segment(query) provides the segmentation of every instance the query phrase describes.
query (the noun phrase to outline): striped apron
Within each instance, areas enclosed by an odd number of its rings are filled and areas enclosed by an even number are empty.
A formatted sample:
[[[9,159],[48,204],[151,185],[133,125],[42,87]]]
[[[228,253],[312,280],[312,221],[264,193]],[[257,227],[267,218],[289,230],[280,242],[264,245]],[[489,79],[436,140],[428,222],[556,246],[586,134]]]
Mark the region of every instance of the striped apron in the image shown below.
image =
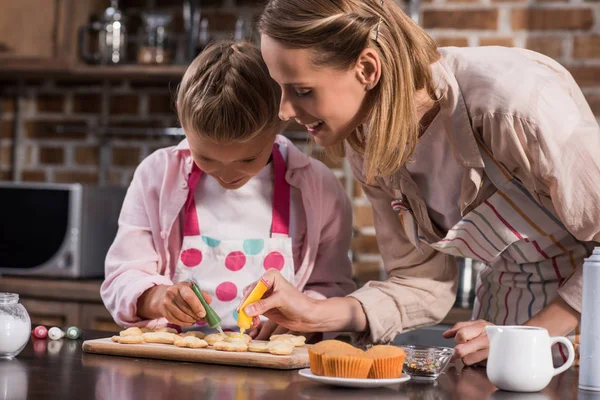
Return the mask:
[[[398,199],[392,202],[392,207],[398,212],[409,239],[418,249],[421,241],[446,254],[480,260],[486,264],[477,279],[476,296],[472,319],[483,319],[498,325],[521,325],[549,304],[557,295],[557,290],[563,283],[593,250],[593,246],[579,241],[569,233],[559,219],[550,199],[541,197],[536,198],[496,160],[485,146],[479,143],[485,166],[484,171],[497,190],[494,194],[466,215],[448,231],[445,237],[436,242],[427,242],[406,201]],[[566,350],[560,344],[553,349],[555,363],[561,364],[567,360]],[[574,344],[578,361],[579,338],[578,329],[568,336]]]

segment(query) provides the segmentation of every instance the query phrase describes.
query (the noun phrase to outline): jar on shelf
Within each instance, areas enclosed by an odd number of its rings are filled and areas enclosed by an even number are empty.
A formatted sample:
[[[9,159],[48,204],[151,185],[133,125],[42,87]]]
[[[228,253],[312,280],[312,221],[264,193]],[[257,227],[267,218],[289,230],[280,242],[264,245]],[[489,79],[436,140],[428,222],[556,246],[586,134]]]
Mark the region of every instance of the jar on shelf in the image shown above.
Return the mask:
[[[147,12],[142,13],[143,29],[143,35],[142,42],[138,51],[138,63],[143,64],[170,64],[172,60],[172,50],[170,42],[170,34],[168,30],[168,26],[172,19],[172,15],[166,13],[154,12]]]
[[[31,321],[28,313],[24,306],[19,303],[19,298],[18,294],[0,292],[0,359],[12,359],[20,353],[29,341],[31,330]]]

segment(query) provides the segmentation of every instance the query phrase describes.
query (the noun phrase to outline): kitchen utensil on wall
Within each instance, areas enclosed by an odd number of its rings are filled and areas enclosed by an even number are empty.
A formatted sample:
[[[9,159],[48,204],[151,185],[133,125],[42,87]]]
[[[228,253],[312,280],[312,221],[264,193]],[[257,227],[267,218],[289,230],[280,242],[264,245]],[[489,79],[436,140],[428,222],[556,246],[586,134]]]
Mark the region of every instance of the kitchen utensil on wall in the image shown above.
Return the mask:
[[[102,20],[97,20],[92,17],[88,24],[80,28],[79,33],[79,57],[87,63],[94,64],[119,64],[124,62],[126,57],[126,33],[125,18],[123,14],[119,9],[117,0],[111,0],[111,6],[105,10]]]
[[[142,20],[144,24],[143,29],[143,40],[138,51],[137,59],[140,64],[170,64],[172,60],[172,47],[170,41],[170,34],[168,30],[168,26],[172,19],[172,15],[166,13],[156,12],[144,12],[142,15]]]

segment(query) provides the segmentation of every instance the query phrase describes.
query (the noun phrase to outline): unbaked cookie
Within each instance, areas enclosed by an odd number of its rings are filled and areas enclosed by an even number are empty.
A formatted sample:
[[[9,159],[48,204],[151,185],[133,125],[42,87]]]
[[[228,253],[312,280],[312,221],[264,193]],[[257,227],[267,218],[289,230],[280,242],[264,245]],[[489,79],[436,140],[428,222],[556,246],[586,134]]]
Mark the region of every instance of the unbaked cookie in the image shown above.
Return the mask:
[[[142,335],[145,342],[150,343],[169,344],[173,344],[177,336],[171,333],[165,332],[147,332]]]
[[[175,340],[174,345],[178,347],[199,348],[204,348],[208,347],[208,343],[206,341],[194,336],[187,336],[186,338],[180,339]]]
[[[270,341],[275,341],[288,340],[292,342],[296,347],[300,347],[304,345],[306,340],[307,339],[303,336],[298,336],[290,334],[283,334],[279,335],[274,335],[270,337]]]
[[[226,337],[227,336],[219,333],[215,333],[217,334],[210,334],[205,336],[204,339],[209,345],[213,345],[218,342],[223,341]]]
[[[119,343],[117,342],[119,342],[119,338],[122,336],[115,336],[117,335],[111,337],[111,341]]]
[[[143,336],[120,336],[118,342],[121,344],[141,344],[145,342],[145,340]]]
[[[264,342],[250,342],[252,343],[248,343],[248,351],[251,352],[265,353],[269,353],[268,343]]]
[[[293,353],[295,346],[290,340],[276,340],[271,342],[266,345],[270,353],[276,355],[289,355]]]
[[[136,327],[130,327],[120,332],[120,336],[122,337],[129,336],[141,336],[142,334],[142,332],[140,328]]]
[[[232,352],[244,352],[248,350],[248,348],[247,344],[241,341],[236,342],[232,342],[220,341],[221,342],[216,342],[213,346],[215,350],[225,351]]]
[[[142,333],[152,332],[153,331],[149,328],[145,327],[141,328],[140,329]]]

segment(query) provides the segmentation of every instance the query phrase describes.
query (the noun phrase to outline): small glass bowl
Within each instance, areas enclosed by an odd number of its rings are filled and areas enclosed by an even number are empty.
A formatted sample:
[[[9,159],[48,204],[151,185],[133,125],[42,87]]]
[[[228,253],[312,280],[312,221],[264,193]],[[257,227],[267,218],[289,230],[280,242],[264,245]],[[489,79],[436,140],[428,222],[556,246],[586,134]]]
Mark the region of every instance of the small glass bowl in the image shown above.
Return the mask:
[[[403,368],[404,372],[411,376],[411,380],[420,381],[435,381],[444,370],[448,364],[455,349],[444,347],[433,347],[425,346],[405,345],[400,347],[405,351],[406,355]]]

